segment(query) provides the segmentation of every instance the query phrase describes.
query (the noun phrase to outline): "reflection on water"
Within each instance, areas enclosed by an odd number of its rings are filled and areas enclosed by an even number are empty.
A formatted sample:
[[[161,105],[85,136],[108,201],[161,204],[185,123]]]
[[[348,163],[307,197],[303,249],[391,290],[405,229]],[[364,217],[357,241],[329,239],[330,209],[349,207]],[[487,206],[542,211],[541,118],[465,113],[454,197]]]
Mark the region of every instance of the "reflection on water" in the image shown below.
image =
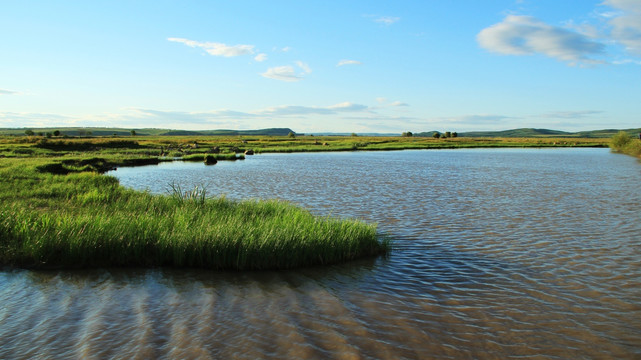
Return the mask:
[[[214,167],[177,163],[152,167],[120,169],[114,173],[124,185],[163,193],[173,180],[184,188],[204,184],[210,191],[234,198],[281,198],[301,204],[320,214],[355,217],[379,223],[379,229],[395,238],[396,250],[387,258],[368,259],[335,266],[274,272],[217,272],[189,269],[109,269],[44,272],[5,270],[0,275],[0,359],[57,358],[318,358],[354,359],[441,358],[640,358],[641,354],[641,226],[639,182],[641,167],[633,158],[615,155],[603,149],[547,150],[495,150],[414,151],[370,153],[259,155],[240,163],[220,163]]]

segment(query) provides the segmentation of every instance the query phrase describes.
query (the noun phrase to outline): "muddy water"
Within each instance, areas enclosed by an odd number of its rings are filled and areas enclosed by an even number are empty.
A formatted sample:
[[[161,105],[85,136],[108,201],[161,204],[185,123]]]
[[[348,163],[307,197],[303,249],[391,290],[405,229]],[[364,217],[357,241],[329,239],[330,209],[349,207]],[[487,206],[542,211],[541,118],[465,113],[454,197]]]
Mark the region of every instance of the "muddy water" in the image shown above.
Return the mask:
[[[243,162],[209,165],[176,163],[114,171],[124,185],[163,194],[173,181],[183,187],[206,186],[210,194],[223,194],[231,198],[280,198],[295,202],[322,214],[355,217],[380,224],[378,229],[395,239],[396,248],[389,258],[370,259],[329,267],[277,272],[216,272],[197,270],[144,269],[40,272],[17,270],[0,271],[0,359],[62,358],[173,358],[216,359],[301,358],[310,359],[611,358],[628,359],[641,358],[641,164],[631,157],[612,154],[606,149],[525,150],[502,149],[267,155],[249,157]]]

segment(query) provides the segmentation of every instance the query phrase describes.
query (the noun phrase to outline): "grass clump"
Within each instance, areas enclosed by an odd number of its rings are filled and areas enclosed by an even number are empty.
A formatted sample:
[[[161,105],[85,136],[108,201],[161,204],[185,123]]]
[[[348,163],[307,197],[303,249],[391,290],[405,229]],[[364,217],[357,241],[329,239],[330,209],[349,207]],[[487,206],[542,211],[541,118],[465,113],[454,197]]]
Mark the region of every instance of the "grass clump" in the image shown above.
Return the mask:
[[[285,202],[275,201],[233,201],[222,198],[208,198],[205,190],[199,187],[186,191],[175,183],[168,195],[157,195],[125,189],[119,185],[117,179],[94,172],[68,172],[64,175],[40,170],[49,163],[42,159],[5,159],[0,164],[0,265],[30,268],[72,268],[122,266],[159,266],[198,267],[214,269],[280,269],[334,263],[384,253],[389,250],[389,244],[379,239],[375,225],[352,220],[313,216],[309,211]]]
[[[633,139],[626,131],[621,131],[612,137],[610,142],[610,146],[614,151],[638,157],[641,157],[641,140]]]

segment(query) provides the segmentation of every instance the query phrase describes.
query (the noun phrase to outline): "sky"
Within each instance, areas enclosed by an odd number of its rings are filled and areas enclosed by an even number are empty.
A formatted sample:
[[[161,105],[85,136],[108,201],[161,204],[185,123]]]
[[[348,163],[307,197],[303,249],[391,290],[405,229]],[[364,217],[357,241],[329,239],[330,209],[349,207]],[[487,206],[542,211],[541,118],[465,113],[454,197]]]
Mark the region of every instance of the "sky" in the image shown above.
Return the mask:
[[[542,0],[300,1],[64,1],[0,0],[0,127],[105,127],[187,129],[256,129],[286,127],[300,133],[340,132],[373,133],[503,130],[527,127],[572,131],[641,127],[641,0]]]

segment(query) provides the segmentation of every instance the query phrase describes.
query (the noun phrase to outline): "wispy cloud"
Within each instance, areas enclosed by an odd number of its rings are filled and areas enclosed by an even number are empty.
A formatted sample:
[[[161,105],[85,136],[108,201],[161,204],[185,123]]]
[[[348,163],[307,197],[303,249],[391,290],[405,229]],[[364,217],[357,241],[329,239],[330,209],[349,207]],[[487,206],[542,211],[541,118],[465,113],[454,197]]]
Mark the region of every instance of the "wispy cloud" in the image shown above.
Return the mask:
[[[363,111],[368,110],[368,107],[364,105],[351,103],[352,102],[343,102],[327,107],[330,109],[339,112],[348,112]]]
[[[269,68],[267,71],[261,74],[264,77],[277,80],[289,82],[296,82],[302,80],[304,76],[297,74],[292,66],[286,65],[288,66],[282,66]]]
[[[637,0],[605,0],[604,4],[609,6],[619,11],[609,13],[606,17],[610,19],[608,21],[612,28],[610,35],[612,39],[624,45],[629,53],[637,55],[641,55],[641,2]]]
[[[448,117],[443,117],[432,119],[434,120],[444,122],[453,123],[470,124],[474,125],[483,124],[494,124],[504,122],[509,120],[516,119],[515,117],[493,114],[476,114],[474,115],[467,115]]]
[[[307,74],[311,73],[312,71],[310,67],[305,63],[301,61],[296,61],[296,65]]]
[[[593,40],[589,36],[560,27],[549,25],[531,16],[508,15],[503,21],[482,30],[477,36],[477,40],[482,47],[492,52],[508,55],[525,55],[542,54],[569,63],[570,65],[603,63],[603,61],[594,59],[593,56],[603,54],[605,46]]]
[[[14,112],[13,112],[0,112],[0,124],[3,124],[3,127],[49,127],[53,123],[57,124],[54,126],[71,126],[75,124],[78,119],[74,117],[57,114],[45,113]]]
[[[375,22],[383,24],[388,26],[400,21],[400,17],[385,16],[375,17],[374,20]]]
[[[335,115],[341,113],[368,112],[369,106],[348,102],[342,102],[333,105],[325,106],[314,106],[286,105],[269,107],[246,112],[224,109],[200,112],[169,111],[149,109],[132,108],[127,110],[132,111],[131,115],[138,117],[151,117],[163,121],[174,121],[178,120],[186,122],[197,123],[205,123],[221,119],[251,119],[294,116],[317,115]]]
[[[612,61],[613,64],[618,65],[633,64],[637,65],[641,65],[641,60],[628,59],[624,59],[622,60],[618,60]]]
[[[19,94],[19,92],[10,90],[2,89],[0,89],[0,95],[14,95]]]
[[[348,65],[360,65],[363,63],[361,62],[356,60],[352,60],[342,59],[344,60],[340,60],[336,66],[338,67]]]
[[[550,112],[540,115],[540,117],[547,118],[553,118],[572,119],[583,118],[588,117],[594,115],[602,114],[604,111],[592,110],[586,110],[582,111],[558,111]]]
[[[389,107],[406,107],[410,105],[404,102],[400,101],[398,101],[388,102],[388,99],[384,97],[380,97],[376,98],[376,103],[380,104],[380,108]]]
[[[312,72],[311,68],[305,63],[297,60],[296,65],[301,71],[297,72],[296,71],[293,66],[288,65],[269,68],[267,71],[261,74],[264,77],[277,80],[289,82],[296,82],[301,80],[308,74]]]
[[[209,55],[216,56],[231,57],[254,54],[254,50],[255,46],[251,45],[227,45],[223,43],[209,42],[202,42],[181,38],[174,38],[172,37],[167,39],[168,41],[181,43],[190,47],[204,49]]]
[[[267,54],[263,53],[258,53],[254,58],[254,60],[258,62],[262,62],[266,60],[267,60],[268,57]]]

